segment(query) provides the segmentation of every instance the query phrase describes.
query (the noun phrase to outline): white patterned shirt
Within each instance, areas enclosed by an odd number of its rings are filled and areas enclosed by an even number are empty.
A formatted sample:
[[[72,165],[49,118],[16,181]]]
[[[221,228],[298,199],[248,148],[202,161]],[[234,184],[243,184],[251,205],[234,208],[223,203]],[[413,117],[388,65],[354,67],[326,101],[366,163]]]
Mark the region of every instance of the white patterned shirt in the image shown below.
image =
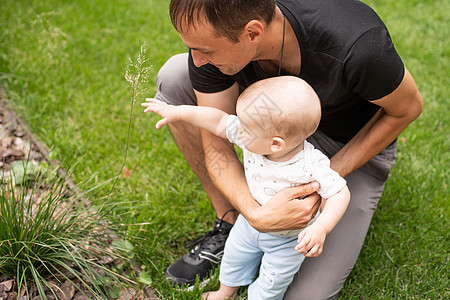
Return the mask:
[[[337,193],[346,185],[346,181],[336,172],[330,168],[330,161],[322,152],[314,148],[314,146],[305,140],[304,143],[304,149],[295,154],[290,160],[282,162],[277,162],[270,160],[263,155],[252,153],[246,149],[241,138],[238,130],[238,126],[240,122],[237,116],[231,115],[228,119],[226,132],[228,140],[240,147],[243,151],[243,156],[246,180],[252,195],[262,206],[270,199],[280,191],[288,187],[299,186],[316,180],[320,185],[318,192],[321,197],[326,199]],[[300,232],[298,229],[294,231],[280,232],[275,232],[272,234],[283,235],[290,235]],[[317,218],[314,218],[308,225],[312,223]]]

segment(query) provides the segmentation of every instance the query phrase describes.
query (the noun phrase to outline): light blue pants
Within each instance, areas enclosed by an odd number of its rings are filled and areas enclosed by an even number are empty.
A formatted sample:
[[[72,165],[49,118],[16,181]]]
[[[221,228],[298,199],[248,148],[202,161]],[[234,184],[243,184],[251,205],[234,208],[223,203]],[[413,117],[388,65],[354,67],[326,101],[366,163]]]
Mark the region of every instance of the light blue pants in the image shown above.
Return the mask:
[[[225,250],[220,269],[220,283],[233,287],[249,285],[248,290],[248,300],[255,300],[282,299],[289,285],[292,281],[294,276],[298,271],[305,257],[294,249],[297,244],[297,235],[291,236],[277,236],[267,233],[260,233],[253,228],[241,214],[237,220],[230,233],[225,246]],[[259,276],[255,281],[255,276],[259,267]]]

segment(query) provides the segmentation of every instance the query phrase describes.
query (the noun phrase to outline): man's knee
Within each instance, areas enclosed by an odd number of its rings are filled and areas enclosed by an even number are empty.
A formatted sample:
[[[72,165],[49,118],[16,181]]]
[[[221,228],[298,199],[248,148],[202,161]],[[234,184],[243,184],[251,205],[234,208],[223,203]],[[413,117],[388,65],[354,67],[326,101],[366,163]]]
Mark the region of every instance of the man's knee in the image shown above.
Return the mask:
[[[301,270],[294,278],[285,295],[283,299],[290,300],[327,300],[336,299],[345,281],[345,279],[338,281],[331,279],[327,278],[325,279],[319,278],[313,275],[314,278],[304,278],[306,277],[299,278],[299,276],[303,275]]]
[[[157,93],[154,98],[156,98],[170,104],[177,105],[185,104],[190,105],[196,105],[196,98],[189,78],[188,69],[188,56],[187,52],[182,54],[178,54],[170,58],[160,69],[156,80],[157,88]]]
[[[289,300],[333,300],[337,299],[339,292],[339,291],[325,289],[317,289],[305,290],[303,289],[299,291],[295,292],[289,291],[289,293],[285,294],[284,300]]]
[[[165,92],[170,90],[175,87],[175,88],[180,85],[180,82],[189,81],[188,69],[187,60],[187,53],[184,53],[175,55],[168,59],[166,63],[162,66],[158,73],[157,77],[156,82],[158,89]]]

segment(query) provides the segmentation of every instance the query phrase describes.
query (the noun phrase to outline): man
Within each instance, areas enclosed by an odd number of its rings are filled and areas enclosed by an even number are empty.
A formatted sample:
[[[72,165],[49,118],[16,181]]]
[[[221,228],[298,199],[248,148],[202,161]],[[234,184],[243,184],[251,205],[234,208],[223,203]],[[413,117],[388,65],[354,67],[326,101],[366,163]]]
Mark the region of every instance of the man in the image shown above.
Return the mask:
[[[190,49],[189,55],[179,55],[170,59],[159,72],[157,98],[168,103],[212,106],[235,114],[235,104],[241,90],[256,81],[269,77],[284,75],[297,76],[307,81],[320,96],[322,107],[322,119],[318,130],[308,141],[330,158],[332,168],[347,180],[352,197],[346,214],[327,238],[320,258],[306,259],[286,294],[285,299],[323,299],[336,297],[357,259],[374,211],[395,161],[396,137],[422,112],[422,99],[413,79],[404,66],[394,47],[386,28],[375,12],[363,3],[353,0],[266,0],[209,0],[172,0],[170,7],[171,19],[182,40]],[[193,284],[197,276],[204,281],[212,267],[220,261],[223,244],[237,215],[233,208],[243,215],[255,229],[264,232],[303,228],[316,212],[320,203],[314,184],[283,190],[262,206],[252,198],[240,163],[231,145],[213,135],[180,122],[169,125],[174,138],[189,164],[200,179],[218,216],[213,230],[205,236],[197,246],[167,269],[167,277],[175,284]],[[261,107],[262,114],[272,112]],[[302,201],[297,198],[308,195]]]

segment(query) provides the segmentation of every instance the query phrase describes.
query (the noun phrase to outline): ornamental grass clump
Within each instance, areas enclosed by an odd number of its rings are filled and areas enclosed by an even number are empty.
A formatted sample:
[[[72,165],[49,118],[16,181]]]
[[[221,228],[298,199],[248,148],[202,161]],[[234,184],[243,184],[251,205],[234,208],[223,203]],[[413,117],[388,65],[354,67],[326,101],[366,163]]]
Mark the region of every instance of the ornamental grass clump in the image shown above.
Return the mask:
[[[59,177],[56,169],[55,174],[49,176],[48,171],[44,177],[43,172],[39,172],[32,180],[24,179],[17,185],[13,177],[3,182],[4,172],[0,173],[0,274],[15,279],[18,295],[25,295],[30,299],[38,294],[41,299],[47,299],[46,295],[53,294],[57,299],[59,290],[55,282],[69,282],[89,298],[97,298],[110,299],[108,289],[112,286],[129,280],[113,271],[106,265],[112,261],[125,259],[110,244],[109,236],[110,232],[110,225],[102,217],[101,211],[87,206],[79,196],[73,196],[67,188],[67,182]]]

